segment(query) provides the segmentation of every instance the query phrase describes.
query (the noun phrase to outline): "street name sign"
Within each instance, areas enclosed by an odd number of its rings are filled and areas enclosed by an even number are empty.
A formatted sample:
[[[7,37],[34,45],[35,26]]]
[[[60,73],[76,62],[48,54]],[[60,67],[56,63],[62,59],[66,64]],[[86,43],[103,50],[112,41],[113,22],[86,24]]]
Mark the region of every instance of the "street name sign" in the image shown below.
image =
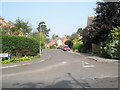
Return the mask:
[[[0,57],[11,57],[11,53],[0,53]]]

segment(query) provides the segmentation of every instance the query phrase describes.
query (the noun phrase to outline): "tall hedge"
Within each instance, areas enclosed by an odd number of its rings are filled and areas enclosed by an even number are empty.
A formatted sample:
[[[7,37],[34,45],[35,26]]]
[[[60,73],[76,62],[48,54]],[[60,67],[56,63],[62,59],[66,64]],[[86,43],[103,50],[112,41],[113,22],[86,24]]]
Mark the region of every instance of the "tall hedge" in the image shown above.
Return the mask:
[[[25,37],[19,36],[4,35],[2,37],[2,53],[12,53],[12,56],[36,56],[38,54],[39,50],[39,43],[36,39],[32,38]]]

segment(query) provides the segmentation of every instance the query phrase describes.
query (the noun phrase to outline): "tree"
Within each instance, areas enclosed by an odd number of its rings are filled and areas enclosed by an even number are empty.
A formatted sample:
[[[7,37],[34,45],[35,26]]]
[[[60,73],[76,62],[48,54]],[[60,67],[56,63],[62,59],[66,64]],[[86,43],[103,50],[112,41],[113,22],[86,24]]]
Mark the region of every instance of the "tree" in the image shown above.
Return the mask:
[[[72,48],[73,44],[74,43],[70,40],[68,40],[64,43],[67,45],[71,48]]]
[[[74,33],[70,36],[70,40],[74,41],[72,40],[77,39],[79,38],[78,35],[79,34]]]
[[[28,21],[26,22],[22,20],[19,18],[15,20],[17,21],[16,22],[14,26],[14,27],[11,28],[11,30],[14,35],[19,35],[21,32],[24,36],[25,35],[30,33],[32,29],[31,26],[30,26]]]
[[[30,36],[34,38],[38,41],[41,43],[41,47],[44,48],[45,48],[45,46],[47,39],[43,34],[38,32],[34,32],[33,34],[32,32]],[[40,37],[41,37],[41,38],[40,39]],[[41,41],[42,42],[40,42],[40,41]]]
[[[78,28],[77,32],[75,33],[80,34],[82,32],[82,28]]]
[[[53,34],[52,37],[53,41],[54,39],[60,37],[57,35]]]
[[[38,29],[37,27],[38,32],[42,32],[47,38],[50,30],[51,29],[47,29],[47,26],[43,20],[42,23],[41,21],[38,25]]]
[[[93,43],[97,43],[95,42],[99,40],[99,44],[101,42],[107,41],[105,40],[107,39],[109,34],[113,28],[114,27],[120,26],[120,2],[98,2],[97,4],[97,8],[95,9],[97,16],[94,18],[92,27],[94,32],[93,33],[93,37],[94,35],[93,39]]]
[[[1,26],[2,33],[3,35],[7,35],[11,33],[8,32],[10,32],[9,27],[3,26],[2,28]]]

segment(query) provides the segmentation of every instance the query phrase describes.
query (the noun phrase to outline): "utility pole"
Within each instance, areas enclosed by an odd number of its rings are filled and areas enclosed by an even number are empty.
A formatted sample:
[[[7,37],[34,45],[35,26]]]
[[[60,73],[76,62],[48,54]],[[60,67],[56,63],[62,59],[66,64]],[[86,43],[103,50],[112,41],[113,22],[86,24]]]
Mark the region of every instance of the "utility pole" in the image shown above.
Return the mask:
[[[39,50],[40,54],[41,57],[42,53],[42,49],[41,44],[42,46],[41,42],[43,41],[41,41],[42,37],[41,38],[42,35],[40,30],[40,52]]]

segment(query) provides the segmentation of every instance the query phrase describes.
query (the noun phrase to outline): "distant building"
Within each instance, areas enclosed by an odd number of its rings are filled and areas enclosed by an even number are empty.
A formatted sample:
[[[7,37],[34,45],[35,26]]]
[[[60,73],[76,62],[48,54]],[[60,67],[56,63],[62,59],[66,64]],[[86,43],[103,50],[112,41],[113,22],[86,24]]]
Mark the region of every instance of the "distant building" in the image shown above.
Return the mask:
[[[17,31],[11,32],[10,28],[11,29],[13,27],[15,27],[15,24],[12,22],[11,21],[7,22],[3,19],[1,17],[0,19],[0,28],[7,27],[8,29],[8,31],[3,34],[8,35],[13,35],[20,36],[24,36],[24,33],[21,31]],[[1,30],[2,30],[2,29],[1,28]]]
[[[15,27],[15,24],[13,22],[9,21],[8,23],[10,26],[10,28]]]
[[[47,46],[49,47],[53,45],[56,47],[60,46],[63,45],[61,46],[65,45],[65,43],[68,39],[65,37],[57,37],[59,38],[55,38],[53,41],[53,39],[49,42]]]
[[[10,25],[5,21],[3,20],[5,19],[0,18],[0,27],[10,27]]]
[[[94,24],[93,23],[93,18],[94,20],[95,16],[88,16],[87,21],[87,26]]]

